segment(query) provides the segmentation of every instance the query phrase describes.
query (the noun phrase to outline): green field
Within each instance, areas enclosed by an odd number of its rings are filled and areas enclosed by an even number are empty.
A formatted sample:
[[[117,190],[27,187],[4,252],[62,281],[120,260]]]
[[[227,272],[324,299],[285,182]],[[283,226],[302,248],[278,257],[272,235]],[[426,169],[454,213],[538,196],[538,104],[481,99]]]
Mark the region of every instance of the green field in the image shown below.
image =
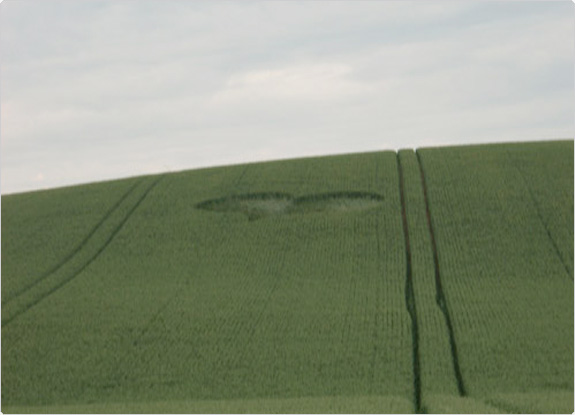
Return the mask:
[[[443,413],[573,413],[573,141],[551,142],[432,148],[311,158],[203,169],[50,190],[2,196],[2,413],[246,412]]]

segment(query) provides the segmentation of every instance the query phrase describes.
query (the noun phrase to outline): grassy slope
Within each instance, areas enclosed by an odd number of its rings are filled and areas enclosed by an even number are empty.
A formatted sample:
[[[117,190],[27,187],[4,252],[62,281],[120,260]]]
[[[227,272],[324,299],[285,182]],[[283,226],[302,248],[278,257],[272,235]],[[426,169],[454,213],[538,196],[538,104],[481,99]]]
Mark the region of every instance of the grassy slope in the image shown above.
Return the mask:
[[[392,406],[377,409],[390,412],[400,400],[411,406],[413,391],[410,325],[404,302],[404,256],[394,153],[376,153],[195,171],[167,176],[154,188],[98,258],[78,276],[3,328],[3,405],[25,405],[136,401],[323,397],[330,396],[393,395]],[[224,214],[194,209],[196,203],[228,194],[279,190],[298,196],[335,191],[358,190],[375,192],[384,196],[383,205],[359,213],[333,212],[272,216],[250,222],[242,213]]]
[[[405,178],[406,208],[408,219],[411,245],[415,300],[417,308],[421,362],[422,404],[423,408],[428,407],[428,402],[434,395],[457,395],[457,386],[453,372],[448,335],[443,315],[436,302],[436,289],[430,235],[428,230],[420,172],[415,153],[411,150],[401,150],[399,156]]]
[[[442,279],[453,320],[466,392],[469,396],[485,398],[510,410],[554,412],[558,408],[573,410],[573,260],[566,254],[573,251],[573,141],[560,143],[458,147],[420,150],[428,184],[432,219],[435,228]],[[530,406],[528,396],[539,395],[539,405]]]
[[[43,276],[51,272],[82,243],[83,239],[90,233],[114,206],[117,201],[136,184],[136,178],[111,182],[69,187],[47,191],[32,192],[2,197],[2,216],[3,220],[2,235],[5,239],[2,245],[2,274],[6,276],[2,281],[2,306]]]
[[[411,413],[414,405],[407,399],[395,396],[330,396],[324,397],[239,399],[219,400],[199,400],[181,401],[177,400],[111,403],[100,403],[76,405],[11,407],[10,413],[92,413],[96,414],[109,413],[148,413],[152,414],[165,413],[276,413],[396,413]]]
[[[396,153],[387,152],[264,163],[168,174],[157,183],[151,178],[78,187],[100,196],[88,200],[97,205],[82,217],[87,199],[65,189],[3,197],[3,247],[2,294],[21,284],[19,270],[27,269],[28,282],[68,254],[102,221],[87,243],[57,272],[22,297],[23,310],[2,304],[2,412],[413,412],[412,326],[406,307],[406,269]],[[430,239],[419,167],[414,152],[400,152],[410,243],[414,297],[417,307],[423,408],[435,412],[572,412],[573,350],[573,215],[572,142],[421,150],[444,288],[452,316],[467,396],[458,396],[444,315],[437,306]],[[295,197],[332,192],[374,192],[384,197],[382,204],[362,211],[328,211],[273,215],[250,221],[245,214],[196,210],[196,203],[235,194],[280,191]],[[35,233],[59,249],[48,255],[45,249],[24,250]],[[37,219],[49,211],[52,221],[50,236],[44,234]],[[122,200],[131,182],[138,186]],[[5,312],[17,316],[5,325]],[[24,268],[29,261],[37,268]]]

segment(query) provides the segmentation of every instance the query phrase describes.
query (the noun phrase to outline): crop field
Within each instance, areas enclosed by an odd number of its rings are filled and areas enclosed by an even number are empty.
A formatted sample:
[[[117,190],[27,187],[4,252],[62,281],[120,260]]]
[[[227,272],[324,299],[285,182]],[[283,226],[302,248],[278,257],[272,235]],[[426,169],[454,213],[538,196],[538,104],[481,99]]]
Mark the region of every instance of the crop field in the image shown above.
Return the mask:
[[[2,412],[7,413],[230,413],[426,413],[573,413],[573,141],[549,142],[434,148],[341,155],[210,168],[50,190],[2,196]]]

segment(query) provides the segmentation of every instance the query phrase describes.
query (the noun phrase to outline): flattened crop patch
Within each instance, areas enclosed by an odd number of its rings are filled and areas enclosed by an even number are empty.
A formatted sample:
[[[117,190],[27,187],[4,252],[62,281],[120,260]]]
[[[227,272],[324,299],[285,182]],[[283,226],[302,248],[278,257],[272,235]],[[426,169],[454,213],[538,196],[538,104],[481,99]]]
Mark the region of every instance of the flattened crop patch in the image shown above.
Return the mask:
[[[196,205],[196,208],[224,213],[239,212],[244,214],[252,221],[266,216],[282,214],[297,214],[338,211],[342,212],[366,210],[380,205],[384,198],[376,193],[362,192],[337,192],[313,194],[295,198],[288,194],[276,192],[263,192],[234,195],[204,201]]]

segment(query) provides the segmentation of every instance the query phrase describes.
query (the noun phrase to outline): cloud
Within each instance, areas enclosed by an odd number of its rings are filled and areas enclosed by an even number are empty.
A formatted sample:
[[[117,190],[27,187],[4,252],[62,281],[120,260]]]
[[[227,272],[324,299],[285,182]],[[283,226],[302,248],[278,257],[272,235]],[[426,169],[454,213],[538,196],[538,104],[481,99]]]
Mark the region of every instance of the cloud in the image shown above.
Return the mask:
[[[279,69],[262,69],[233,75],[227,80],[223,89],[219,91],[210,99],[209,104],[212,107],[231,105],[239,106],[247,103],[254,102],[265,105],[266,101],[276,101],[319,102],[329,100],[341,100],[365,92],[369,86],[348,77],[352,71],[351,66],[343,63],[312,63],[308,64],[290,66]]]
[[[37,187],[29,171],[43,171],[46,187],[160,171],[165,165],[174,170],[246,161],[436,144],[566,137],[573,136],[573,23],[570,4],[557,3],[357,2],[135,2],[106,0],[77,2],[32,0],[25,2],[3,2],[0,42],[3,52],[1,114],[2,193]]]

